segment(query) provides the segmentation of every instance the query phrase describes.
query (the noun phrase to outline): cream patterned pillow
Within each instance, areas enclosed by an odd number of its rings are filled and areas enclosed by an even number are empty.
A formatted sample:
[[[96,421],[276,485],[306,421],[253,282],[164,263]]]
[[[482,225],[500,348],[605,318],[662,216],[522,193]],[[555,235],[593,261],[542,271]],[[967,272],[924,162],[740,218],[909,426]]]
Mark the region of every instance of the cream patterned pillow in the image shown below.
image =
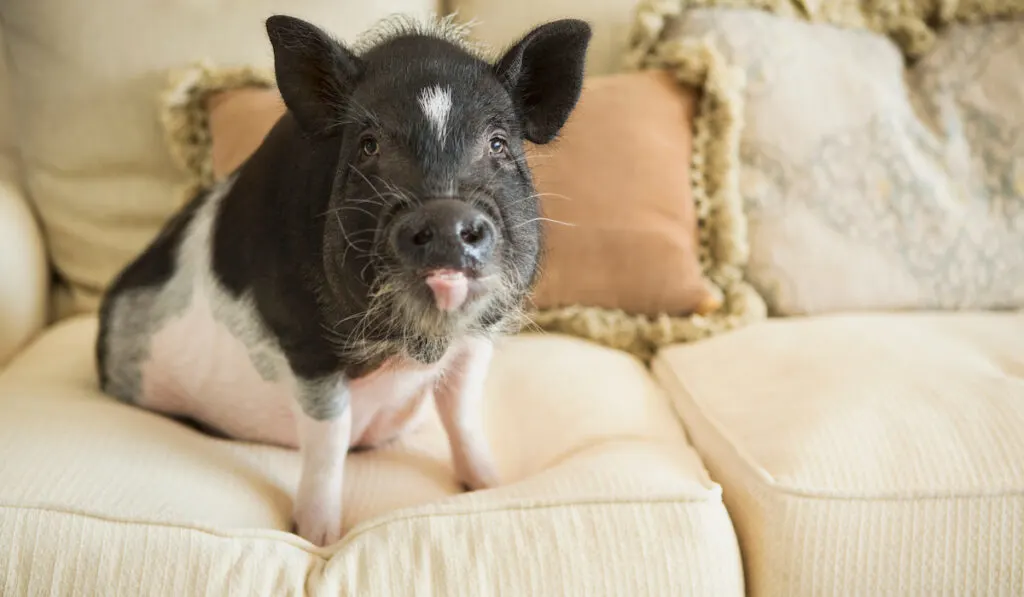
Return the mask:
[[[711,9],[690,10],[664,21],[646,63],[655,64],[677,44],[707,37],[728,62],[746,72],[738,173],[750,248],[744,276],[764,296],[773,315],[800,315],[852,310],[932,309],[1000,309],[1024,305],[1024,19],[948,25],[919,59],[910,64],[892,39],[869,31],[816,24],[755,10]]]

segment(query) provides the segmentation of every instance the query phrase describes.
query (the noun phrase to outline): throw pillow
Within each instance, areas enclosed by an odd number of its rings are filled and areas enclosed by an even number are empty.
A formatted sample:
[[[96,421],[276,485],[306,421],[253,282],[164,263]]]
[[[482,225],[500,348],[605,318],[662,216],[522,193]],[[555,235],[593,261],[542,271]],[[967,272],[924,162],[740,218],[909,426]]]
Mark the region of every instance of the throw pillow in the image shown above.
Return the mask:
[[[672,315],[709,314],[719,307],[719,298],[710,292],[697,257],[696,218],[689,173],[695,93],[678,85],[667,72],[650,71],[593,77],[586,81],[581,97],[559,140],[549,146],[535,147],[528,154],[544,216],[547,251],[533,302],[541,310],[587,305],[653,316],[665,313]]]
[[[815,24],[754,10],[704,9],[684,11],[661,21],[642,63],[656,66],[688,40],[707,39],[749,79],[742,98],[744,120],[736,157],[751,251],[744,275],[765,298],[774,315],[801,315],[856,310],[937,309],[994,309],[1024,307],[1024,98],[1024,20],[1007,20],[976,24],[953,24],[939,32],[927,52],[907,67],[907,59],[892,39],[870,31]]]

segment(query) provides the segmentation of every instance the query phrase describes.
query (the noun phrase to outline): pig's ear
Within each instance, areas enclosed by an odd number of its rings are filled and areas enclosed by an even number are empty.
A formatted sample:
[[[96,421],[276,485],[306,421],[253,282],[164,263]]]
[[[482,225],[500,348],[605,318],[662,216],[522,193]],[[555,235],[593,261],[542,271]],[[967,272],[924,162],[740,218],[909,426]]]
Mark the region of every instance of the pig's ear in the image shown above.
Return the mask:
[[[321,29],[303,20],[289,16],[275,15],[266,19],[266,28],[274,53],[275,74],[279,91],[288,109],[292,112],[299,124],[307,133],[315,135],[329,134],[340,121],[344,107],[362,71],[362,65],[359,58]]]
[[[495,72],[509,90],[522,116],[525,136],[530,141],[537,144],[547,143],[554,139],[570,115],[580,95],[584,74],[586,53],[591,36],[591,28],[587,22],[575,19],[563,19],[544,24],[534,29],[508,50],[495,66]]]

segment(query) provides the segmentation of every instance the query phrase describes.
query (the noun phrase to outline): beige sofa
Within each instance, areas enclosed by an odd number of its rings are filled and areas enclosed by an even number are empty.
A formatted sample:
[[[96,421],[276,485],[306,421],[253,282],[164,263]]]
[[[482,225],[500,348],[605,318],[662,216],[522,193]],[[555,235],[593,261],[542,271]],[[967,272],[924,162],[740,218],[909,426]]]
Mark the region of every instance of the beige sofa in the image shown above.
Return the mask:
[[[486,421],[505,486],[476,494],[458,491],[437,418],[395,446],[350,456],[344,540],[320,550],[287,531],[299,464],[291,451],[212,438],[172,421],[116,403],[98,391],[93,370],[94,308],[104,282],[159,226],[180,197],[184,179],[162,141],[156,99],[167,70],[202,58],[223,65],[269,63],[261,20],[275,10],[306,16],[347,37],[388,12],[459,11],[478,20],[477,34],[493,44],[507,43],[536,21],[569,14],[589,19],[597,30],[587,71],[594,74],[618,70],[632,19],[632,0],[502,2],[497,0],[357,2],[256,0],[244,3],[132,0],[28,0],[0,4],[4,49],[0,245],[0,595],[743,595],[1024,595],[1024,313],[885,313],[773,319],[699,342],[669,346],[648,367],[628,354],[562,334],[523,334],[502,343],[488,381]]]

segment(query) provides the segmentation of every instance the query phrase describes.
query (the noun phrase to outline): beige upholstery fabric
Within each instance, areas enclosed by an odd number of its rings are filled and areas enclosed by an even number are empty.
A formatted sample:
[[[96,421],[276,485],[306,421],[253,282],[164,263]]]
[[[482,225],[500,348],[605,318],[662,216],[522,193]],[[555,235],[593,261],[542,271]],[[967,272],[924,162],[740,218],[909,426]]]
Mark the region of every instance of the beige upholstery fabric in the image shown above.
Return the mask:
[[[396,11],[422,15],[437,8],[432,0],[390,0],[386,2],[339,2],[332,0],[255,0],[244,2],[197,2],[189,0],[107,0],[74,3],[66,0],[35,0],[0,3],[0,19],[4,23],[16,112],[16,134],[24,154],[28,189],[40,212],[56,269],[71,285],[70,301],[62,302],[61,314],[95,309],[99,293],[117,271],[153,237],[170,213],[180,205],[184,173],[174,166],[161,136],[158,99],[166,84],[166,71],[201,59],[224,65],[244,64],[268,66],[273,62],[262,20],[277,11],[310,19],[348,40],[382,17]]]
[[[932,309],[991,309],[1024,307],[1024,121],[1024,18],[971,25],[953,24],[939,33],[929,52],[908,68],[898,46],[883,35],[810,23],[753,10],[694,10],[666,25],[665,40],[711,38],[729,62],[744,69],[747,79],[739,172],[750,241],[746,278],[762,293],[774,314],[799,315],[854,310]]]
[[[287,532],[299,461],[294,451],[211,438],[171,420],[116,402],[98,393],[92,367],[95,319],[75,318],[53,328],[0,375],[0,595],[53,594],[293,595],[305,588],[310,595],[743,595],[742,572],[736,540],[717,486],[709,481],[697,456],[688,445],[665,396],[639,362],[624,354],[556,335],[512,337],[500,347],[488,384],[487,428],[506,485],[488,492],[458,493],[443,435],[435,414],[422,429],[395,446],[350,456],[346,479],[345,537],[340,544],[320,550]]]
[[[834,316],[765,322],[694,345],[673,347],[660,354],[654,365],[656,376],[672,395],[691,437],[713,477],[720,482],[741,543],[749,590],[754,595],[1024,595],[1024,313],[921,314]]]
[[[515,2],[499,0],[446,0],[446,8],[457,12],[460,21],[474,21],[473,36],[495,50],[499,50],[514,43],[531,28],[543,22],[559,18],[580,18],[588,21],[594,30],[587,61],[587,73],[592,75],[616,72],[623,69],[622,59],[633,19],[633,10],[639,0],[522,0]]]

